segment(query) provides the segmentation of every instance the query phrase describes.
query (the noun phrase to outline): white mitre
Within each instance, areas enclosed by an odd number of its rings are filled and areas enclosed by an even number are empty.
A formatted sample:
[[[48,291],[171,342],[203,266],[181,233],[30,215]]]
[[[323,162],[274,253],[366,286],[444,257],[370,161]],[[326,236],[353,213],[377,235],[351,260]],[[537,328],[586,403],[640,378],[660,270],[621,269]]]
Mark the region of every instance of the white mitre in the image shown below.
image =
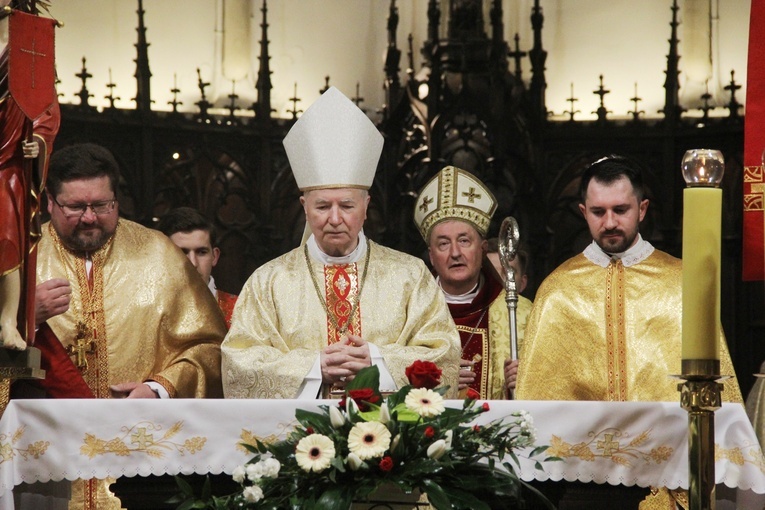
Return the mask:
[[[331,188],[352,188],[369,189],[372,184],[383,146],[383,137],[365,114],[350,100],[334,87],[330,87],[297,121],[282,141],[299,189],[303,191]]]

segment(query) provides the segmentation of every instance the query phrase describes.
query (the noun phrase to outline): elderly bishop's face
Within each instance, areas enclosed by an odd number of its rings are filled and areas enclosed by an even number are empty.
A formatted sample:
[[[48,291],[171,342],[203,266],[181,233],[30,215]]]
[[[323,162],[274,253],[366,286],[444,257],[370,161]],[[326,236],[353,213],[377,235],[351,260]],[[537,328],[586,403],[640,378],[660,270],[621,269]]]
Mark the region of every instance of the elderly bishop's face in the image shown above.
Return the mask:
[[[358,243],[358,235],[363,226],[370,198],[367,191],[353,188],[339,188],[335,189],[323,189],[308,191],[300,199],[306,215],[306,220],[319,246],[328,256],[342,256],[347,255],[355,249]]]

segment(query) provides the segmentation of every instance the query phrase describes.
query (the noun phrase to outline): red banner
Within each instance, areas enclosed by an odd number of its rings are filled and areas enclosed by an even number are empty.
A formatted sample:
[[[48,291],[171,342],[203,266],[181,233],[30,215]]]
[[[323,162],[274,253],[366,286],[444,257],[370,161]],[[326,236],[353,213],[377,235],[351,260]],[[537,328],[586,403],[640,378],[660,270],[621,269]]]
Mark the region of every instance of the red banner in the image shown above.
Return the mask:
[[[750,21],[745,129],[743,201],[743,280],[765,280],[765,217],[764,213],[765,181],[763,168],[765,155],[765,36],[765,0],[752,0]]]
[[[55,78],[54,30],[55,20],[28,14],[15,10],[11,14],[9,25],[9,60],[8,69],[10,94],[29,120],[34,120],[56,101]]]

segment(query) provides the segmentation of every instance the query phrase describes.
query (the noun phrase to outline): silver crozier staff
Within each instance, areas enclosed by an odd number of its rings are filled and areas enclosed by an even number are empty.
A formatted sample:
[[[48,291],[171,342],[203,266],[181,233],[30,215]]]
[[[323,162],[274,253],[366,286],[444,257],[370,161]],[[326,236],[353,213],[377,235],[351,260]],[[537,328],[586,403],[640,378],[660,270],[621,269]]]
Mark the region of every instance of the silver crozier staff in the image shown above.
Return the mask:
[[[509,319],[511,359],[518,360],[516,309],[517,311],[518,295],[514,270],[510,263],[515,259],[520,238],[519,229],[516,220],[512,217],[506,217],[503,221],[500,228],[498,239],[498,248],[500,261],[505,273],[505,287],[506,295],[505,299],[507,304]],[[513,398],[513,391],[509,397]]]

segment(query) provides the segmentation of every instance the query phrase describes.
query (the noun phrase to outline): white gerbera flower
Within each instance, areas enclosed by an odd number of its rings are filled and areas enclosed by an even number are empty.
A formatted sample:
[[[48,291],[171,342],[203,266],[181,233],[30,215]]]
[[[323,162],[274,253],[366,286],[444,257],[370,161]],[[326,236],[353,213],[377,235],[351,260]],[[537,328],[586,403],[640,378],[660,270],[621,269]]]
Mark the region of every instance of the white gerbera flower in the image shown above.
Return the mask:
[[[406,395],[405,402],[407,408],[418,413],[421,417],[434,417],[439,415],[445,410],[443,398],[440,394],[432,390],[424,388],[417,388],[412,390]]]
[[[371,422],[358,422],[351,430],[348,437],[348,446],[350,451],[355,454],[362,460],[366,460],[377,457],[381,457],[390,445],[391,435],[389,430],[380,422],[373,421]]]
[[[305,437],[297,443],[295,456],[298,464],[305,472],[320,472],[329,467],[332,459],[335,455],[335,447],[333,442],[329,437],[319,434],[312,434]]]
[[[246,467],[244,466],[237,466],[234,470],[232,474],[232,476],[233,480],[237,483],[241,483],[244,481],[246,474]]]
[[[264,494],[261,488],[257,485],[255,485],[246,487],[243,491],[243,494],[245,501],[252,503],[258,502],[263,498]]]

